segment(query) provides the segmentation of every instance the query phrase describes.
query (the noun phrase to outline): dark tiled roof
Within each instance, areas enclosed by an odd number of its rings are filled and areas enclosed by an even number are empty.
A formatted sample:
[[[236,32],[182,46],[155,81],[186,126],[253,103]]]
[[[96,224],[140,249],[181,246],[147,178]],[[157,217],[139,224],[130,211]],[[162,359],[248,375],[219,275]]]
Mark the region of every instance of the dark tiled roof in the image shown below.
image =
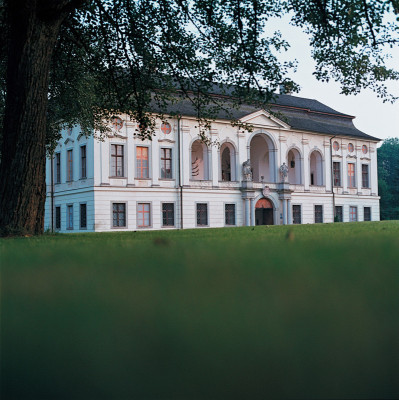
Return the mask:
[[[316,100],[299,97],[291,95],[276,95],[274,99],[266,106],[262,108],[270,111],[281,114],[278,118],[290,125],[293,129],[315,133],[352,137],[367,140],[379,141],[380,139],[369,135],[357,129],[353,123],[353,116],[339,112],[323,104]],[[222,109],[218,110],[212,117],[220,119],[238,119],[255,112],[261,110],[262,106],[257,106],[245,104],[238,106],[233,106],[228,97],[216,97],[216,100],[223,103],[223,107],[229,110],[229,113]],[[179,114],[183,116],[197,116],[197,111],[189,99],[182,99],[178,103],[172,104],[168,107],[167,114]],[[153,106],[151,110],[158,112],[157,107]]]

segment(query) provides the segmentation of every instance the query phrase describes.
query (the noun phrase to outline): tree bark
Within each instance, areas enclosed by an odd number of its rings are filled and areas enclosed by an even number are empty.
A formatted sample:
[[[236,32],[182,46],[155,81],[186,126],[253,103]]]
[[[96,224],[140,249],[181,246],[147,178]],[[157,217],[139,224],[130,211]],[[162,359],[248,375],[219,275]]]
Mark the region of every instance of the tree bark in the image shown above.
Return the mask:
[[[43,234],[44,224],[44,205],[46,196],[45,173],[46,151],[46,119],[50,61],[61,23],[66,15],[59,8],[51,10],[45,4],[55,4],[59,7],[61,2],[33,0],[8,0],[9,36],[8,64],[7,75],[7,89],[0,170],[0,228],[3,235],[12,234]]]

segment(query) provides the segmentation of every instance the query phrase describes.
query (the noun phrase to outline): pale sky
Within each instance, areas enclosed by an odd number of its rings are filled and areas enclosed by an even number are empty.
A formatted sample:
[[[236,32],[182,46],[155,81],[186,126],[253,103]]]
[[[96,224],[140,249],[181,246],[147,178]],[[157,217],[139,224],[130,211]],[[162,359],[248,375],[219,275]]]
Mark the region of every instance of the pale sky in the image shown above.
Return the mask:
[[[299,28],[289,25],[287,17],[281,20],[274,20],[269,22],[268,27],[271,30],[280,30],[284,39],[290,43],[291,47],[282,59],[287,60],[291,60],[295,58],[298,60],[298,70],[290,76],[297,83],[301,86],[301,91],[295,95],[303,97],[315,99],[323,103],[336,110],[356,117],[353,122],[358,129],[370,135],[383,139],[390,137],[399,137],[399,101],[393,104],[386,102],[385,104],[372,90],[364,90],[360,94],[348,96],[340,94],[339,84],[332,81],[328,83],[323,83],[316,80],[312,74],[314,70],[314,62],[311,56],[311,50],[309,43],[308,36]],[[391,67],[399,68],[399,47],[391,50],[392,58],[389,63]],[[399,81],[389,83],[388,87],[391,92],[399,97]]]

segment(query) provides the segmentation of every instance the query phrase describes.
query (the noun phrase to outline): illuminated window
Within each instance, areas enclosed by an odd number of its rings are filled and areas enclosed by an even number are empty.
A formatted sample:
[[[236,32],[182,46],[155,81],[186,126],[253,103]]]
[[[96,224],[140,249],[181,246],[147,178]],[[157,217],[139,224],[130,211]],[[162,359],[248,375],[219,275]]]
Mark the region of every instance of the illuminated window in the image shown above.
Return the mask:
[[[348,187],[353,188],[354,188],[356,184],[355,173],[355,164],[353,163],[348,163]]]
[[[67,151],[67,181],[72,181],[73,179],[73,150],[71,149]]]
[[[161,178],[171,179],[172,177],[172,149],[168,148],[162,148],[161,151]]]
[[[196,207],[197,217],[197,226],[207,226],[208,224],[208,212],[207,214],[208,209],[208,205],[205,203],[197,203]]]
[[[354,145],[351,143],[349,143],[348,146],[348,150],[351,154],[354,150]]]
[[[171,130],[172,129],[170,124],[167,122],[165,122],[161,124],[161,131],[165,134],[170,134]]]
[[[363,154],[367,154],[368,152],[368,148],[365,144],[364,146],[363,144],[362,149]]]
[[[333,149],[336,151],[338,151],[340,147],[338,142],[336,141],[334,141],[333,145]]]
[[[333,162],[333,178],[334,186],[341,186],[341,163],[339,162]]]
[[[148,152],[148,147],[144,147],[138,146],[136,148],[136,177],[139,178],[149,178],[149,173]]]
[[[123,123],[122,119],[118,117],[114,117],[112,121],[112,122],[114,129],[119,131],[123,127]]]
[[[315,223],[323,223],[323,206],[321,205],[316,205],[314,206],[315,218]]]
[[[358,220],[357,215],[357,207],[355,206],[350,206],[349,214],[349,218],[350,222],[356,222]]]
[[[113,203],[112,206],[113,217],[113,221],[112,226],[115,227],[126,227],[126,204],[124,203]]]
[[[293,224],[301,224],[301,205],[294,205],[292,206],[293,218]]]
[[[236,223],[235,208],[235,204],[225,204],[225,225],[235,225]]]
[[[174,218],[174,203],[162,203],[162,225],[165,226],[173,226],[175,225]]]
[[[150,220],[151,222],[150,213],[150,204],[148,203],[138,203],[137,208],[137,223],[138,227],[150,227]]]
[[[112,144],[111,147],[111,176],[114,177],[123,177],[124,175],[124,146],[122,145],[116,145]]]

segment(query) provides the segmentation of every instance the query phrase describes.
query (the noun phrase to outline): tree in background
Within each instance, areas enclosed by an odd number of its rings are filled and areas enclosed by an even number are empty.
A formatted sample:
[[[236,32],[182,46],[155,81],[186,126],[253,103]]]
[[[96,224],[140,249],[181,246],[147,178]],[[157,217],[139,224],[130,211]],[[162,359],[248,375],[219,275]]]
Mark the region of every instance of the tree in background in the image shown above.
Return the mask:
[[[399,220],[399,138],[387,138],[383,143],[381,147],[377,149],[378,163],[378,177],[379,195],[381,196],[380,205],[381,220]]]
[[[89,134],[95,129],[106,134],[108,122],[115,113],[125,113],[140,123],[139,137],[151,137],[155,120],[149,109],[155,104],[161,118],[168,105],[182,97],[189,98],[196,109],[200,124],[211,118],[222,105],[208,93],[214,91],[232,96],[236,102],[268,102],[281,82],[295,90],[296,85],[289,77],[289,71],[295,67],[295,62],[280,63],[277,54],[289,46],[278,32],[265,34],[268,20],[289,12],[295,25],[301,26],[310,34],[313,56],[317,63],[316,78],[323,80],[335,79],[340,82],[343,93],[356,93],[364,87],[370,87],[386,100],[395,100],[387,91],[383,82],[399,78],[398,72],[385,67],[385,49],[399,43],[399,28],[392,20],[399,11],[398,0],[371,0],[353,1],[341,0],[243,0],[239,1],[209,0],[0,0],[0,118],[3,114],[0,174],[0,227],[3,233],[42,233],[44,219],[46,146],[50,153],[62,127],[80,124],[84,133]]]

